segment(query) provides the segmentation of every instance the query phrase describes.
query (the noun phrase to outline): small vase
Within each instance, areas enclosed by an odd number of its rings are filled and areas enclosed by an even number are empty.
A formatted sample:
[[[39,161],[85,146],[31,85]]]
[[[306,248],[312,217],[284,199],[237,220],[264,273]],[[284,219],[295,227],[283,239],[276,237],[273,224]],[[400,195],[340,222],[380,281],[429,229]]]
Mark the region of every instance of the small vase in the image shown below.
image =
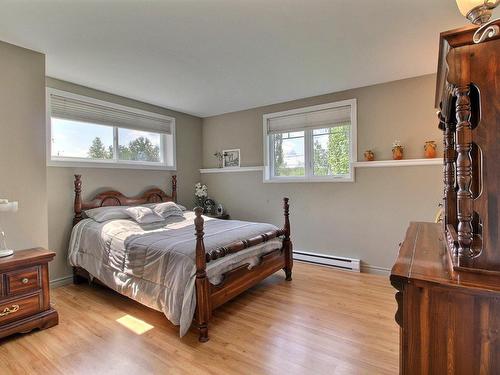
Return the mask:
[[[218,215],[223,215],[224,211],[224,209],[222,205],[223,204],[218,204],[217,209],[217,211],[216,211]]]
[[[403,147],[399,146],[397,146],[392,148],[393,158],[395,160],[402,160],[403,158]]]
[[[424,154],[425,158],[435,158],[437,154],[437,146],[435,141],[426,141],[424,147]]]
[[[366,150],[364,153],[364,157],[366,161],[373,161],[375,157],[375,156],[372,150]]]

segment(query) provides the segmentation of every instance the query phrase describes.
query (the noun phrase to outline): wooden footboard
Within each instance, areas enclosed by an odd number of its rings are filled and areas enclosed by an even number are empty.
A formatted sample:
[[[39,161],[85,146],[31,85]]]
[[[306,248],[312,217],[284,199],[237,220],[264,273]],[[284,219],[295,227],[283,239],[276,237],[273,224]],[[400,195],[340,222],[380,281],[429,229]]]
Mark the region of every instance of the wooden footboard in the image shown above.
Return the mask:
[[[284,198],[284,209],[285,223],[284,228],[234,243],[207,253],[203,241],[204,231],[203,233],[204,220],[202,216],[203,209],[199,207],[195,208],[196,248],[196,287],[197,305],[194,322],[199,331],[199,342],[208,342],[208,325],[213,310],[281,269],[285,271],[286,281],[291,281],[293,262],[292,244],[290,239],[289,202],[288,198]],[[243,250],[249,247],[257,245],[283,235],[282,247],[260,257],[259,264],[248,270],[248,263],[226,273],[221,283],[216,286],[210,283],[206,274],[206,263]]]

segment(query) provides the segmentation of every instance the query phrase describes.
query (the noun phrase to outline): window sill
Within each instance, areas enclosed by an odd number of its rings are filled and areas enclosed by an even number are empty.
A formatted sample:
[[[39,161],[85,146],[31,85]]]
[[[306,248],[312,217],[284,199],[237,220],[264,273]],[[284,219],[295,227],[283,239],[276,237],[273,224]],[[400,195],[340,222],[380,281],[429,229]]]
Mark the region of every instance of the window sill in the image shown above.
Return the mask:
[[[324,183],[351,183],[355,182],[354,176],[347,178],[320,178],[302,179],[288,178],[284,178],[264,179],[263,182],[267,184],[270,183],[307,183],[319,183],[317,182]]]
[[[52,160],[47,162],[47,167],[85,168],[113,169],[129,169],[152,170],[171,171],[175,171],[177,167],[173,166],[157,165],[135,163],[131,164],[125,163],[99,163],[95,162],[75,161],[60,161]]]

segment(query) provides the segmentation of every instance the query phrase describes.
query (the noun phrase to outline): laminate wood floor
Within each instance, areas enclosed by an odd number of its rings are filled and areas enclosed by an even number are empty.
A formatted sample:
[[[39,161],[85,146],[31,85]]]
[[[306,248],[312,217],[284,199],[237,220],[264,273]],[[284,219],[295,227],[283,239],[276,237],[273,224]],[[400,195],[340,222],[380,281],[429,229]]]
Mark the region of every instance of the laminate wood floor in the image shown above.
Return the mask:
[[[394,294],[387,277],[352,273],[296,262],[292,282],[286,282],[281,271],[217,310],[209,328],[210,342],[201,345],[194,330],[181,340],[178,336],[178,329],[169,323],[163,315],[99,286],[77,285],[64,286],[52,290],[52,301],[60,316],[60,324],[53,328],[0,340],[0,374],[96,374],[218,374],[396,374],[398,370],[398,328],[393,318],[396,307]]]

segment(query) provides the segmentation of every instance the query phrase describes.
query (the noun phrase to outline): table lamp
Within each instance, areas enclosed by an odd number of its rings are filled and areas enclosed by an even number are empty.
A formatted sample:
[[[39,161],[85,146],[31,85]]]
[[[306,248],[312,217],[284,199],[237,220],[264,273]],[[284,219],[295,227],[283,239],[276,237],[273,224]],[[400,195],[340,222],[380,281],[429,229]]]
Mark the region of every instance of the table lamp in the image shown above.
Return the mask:
[[[17,212],[18,208],[18,202],[10,202],[5,199],[0,199],[0,216],[4,213],[12,213]],[[7,249],[6,238],[5,234],[0,225],[0,257],[4,257],[12,255],[15,252],[11,249]]]
[[[459,9],[463,16],[467,18],[472,23],[480,26],[475,33],[473,37],[474,44],[480,43],[489,38],[492,38],[496,36],[500,33],[500,28],[497,24],[498,19],[491,21],[490,20],[493,10],[500,4],[500,0],[456,0]]]

